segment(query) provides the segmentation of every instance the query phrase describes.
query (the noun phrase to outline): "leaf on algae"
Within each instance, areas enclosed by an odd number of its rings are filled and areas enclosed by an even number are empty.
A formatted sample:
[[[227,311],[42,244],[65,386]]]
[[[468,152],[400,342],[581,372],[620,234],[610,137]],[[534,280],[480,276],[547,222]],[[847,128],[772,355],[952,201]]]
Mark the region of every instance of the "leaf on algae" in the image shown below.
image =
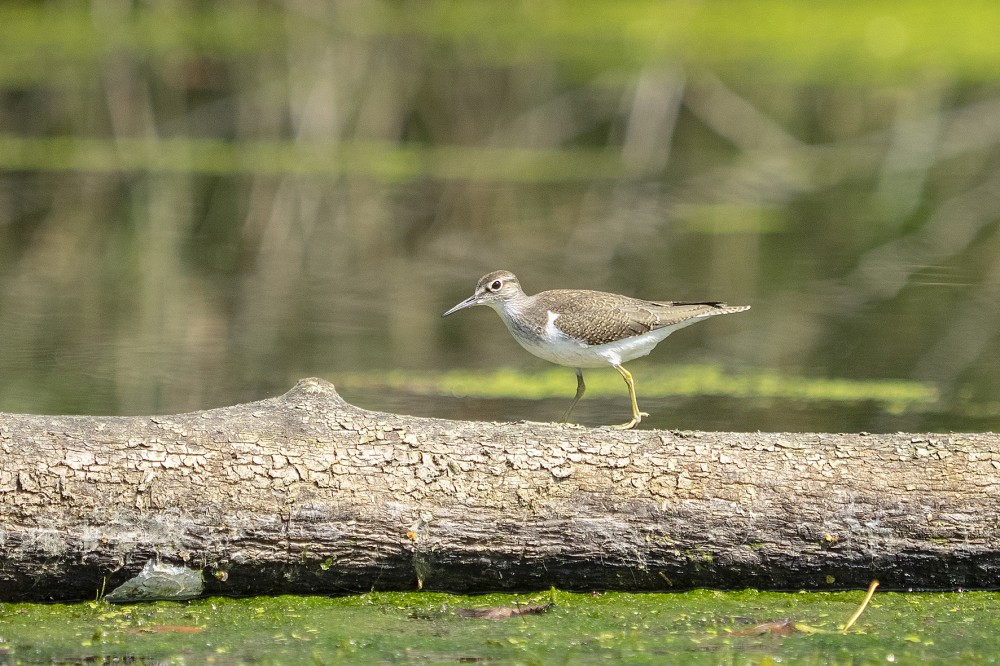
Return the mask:
[[[180,633],[184,634],[199,633],[205,630],[202,627],[187,625],[151,625],[147,626],[130,628],[125,629],[125,634],[144,634],[167,633]]]
[[[506,619],[519,616],[542,614],[546,612],[552,608],[555,604],[549,603],[539,604],[520,606],[502,606],[483,608],[460,608],[456,610],[456,614],[462,617],[491,619],[494,620]]]
[[[780,621],[772,621],[766,622],[732,632],[731,636],[756,636],[765,635],[788,636],[800,629],[789,620],[785,619]]]

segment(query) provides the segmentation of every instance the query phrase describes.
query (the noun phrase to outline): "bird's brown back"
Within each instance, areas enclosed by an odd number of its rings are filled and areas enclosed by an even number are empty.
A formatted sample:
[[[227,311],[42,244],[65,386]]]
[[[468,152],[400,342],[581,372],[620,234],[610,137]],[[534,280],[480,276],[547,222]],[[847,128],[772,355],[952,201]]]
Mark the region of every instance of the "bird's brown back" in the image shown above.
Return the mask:
[[[698,318],[746,311],[750,306],[731,306],[721,302],[648,301],[611,293],[585,290],[552,290],[539,293],[531,298],[533,307],[559,314],[554,324],[561,331],[590,345],[605,344]]]

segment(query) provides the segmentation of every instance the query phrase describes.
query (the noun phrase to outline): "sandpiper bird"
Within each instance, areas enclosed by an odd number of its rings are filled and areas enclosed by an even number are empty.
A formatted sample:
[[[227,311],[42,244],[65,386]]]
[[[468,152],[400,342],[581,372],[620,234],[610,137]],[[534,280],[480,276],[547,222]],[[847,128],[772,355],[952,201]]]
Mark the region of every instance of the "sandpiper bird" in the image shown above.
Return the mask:
[[[582,369],[611,365],[622,375],[627,386],[632,408],[632,420],[617,427],[624,429],[634,428],[647,413],[638,410],[632,374],[621,364],[650,353],[655,346],[674,331],[712,316],[747,311],[751,306],[730,306],[721,302],[648,301],[606,292],[563,289],[546,291],[530,296],[524,293],[516,276],[508,271],[500,270],[486,274],[478,281],[473,295],[444,312],[442,317],[474,305],[487,305],[497,312],[517,342],[529,352],[547,361],[576,369],[577,391],[564,417],[566,419],[586,390]]]

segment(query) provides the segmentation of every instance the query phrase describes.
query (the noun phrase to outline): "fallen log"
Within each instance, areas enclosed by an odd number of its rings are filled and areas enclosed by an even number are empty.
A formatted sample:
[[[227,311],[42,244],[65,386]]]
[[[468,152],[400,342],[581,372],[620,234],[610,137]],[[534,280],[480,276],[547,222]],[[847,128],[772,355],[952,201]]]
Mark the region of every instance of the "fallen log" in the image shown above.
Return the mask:
[[[673,590],[693,587],[785,589],[862,588],[877,577],[885,589],[995,588],[1000,580],[1000,444],[995,434],[823,434],[626,431],[553,424],[461,422],[370,412],[346,403],[326,381],[307,378],[280,398],[169,417],[109,417],[0,414],[0,601],[92,598],[136,575],[151,558],[204,571],[205,593],[235,595],[429,589],[468,592],[541,589]]]

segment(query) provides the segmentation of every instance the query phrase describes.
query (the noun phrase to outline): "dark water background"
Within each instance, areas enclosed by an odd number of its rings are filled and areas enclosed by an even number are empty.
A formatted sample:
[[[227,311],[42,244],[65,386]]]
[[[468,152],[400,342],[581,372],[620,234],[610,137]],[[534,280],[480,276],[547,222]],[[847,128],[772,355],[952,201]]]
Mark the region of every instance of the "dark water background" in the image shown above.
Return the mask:
[[[440,313],[469,294],[478,276],[497,267],[515,271],[528,291],[579,286],[659,299],[716,299],[753,305],[752,311],[687,328],[632,365],[648,426],[781,430],[985,430],[1000,426],[1000,47],[988,27],[1000,24],[1000,9],[986,2],[928,10],[923,3],[765,3],[214,2],[132,3],[96,1],[4,4],[0,14],[0,411],[126,414],[194,410],[276,395],[304,376],[327,377],[349,399],[363,407],[452,418],[551,419],[561,415],[576,386],[571,369],[539,399],[537,386],[550,367],[517,347],[494,314],[481,308],[441,320]],[[619,376],[611,368],[587,373],[596,389],[579,405],[576,420],[594,424],[624,421],[628,407]],[[487,380],[508,368],[524,371],[501,391],[456,389],[441,374],[462,369]],[[669,382],[695,366],[733,379],[722,388]]]

